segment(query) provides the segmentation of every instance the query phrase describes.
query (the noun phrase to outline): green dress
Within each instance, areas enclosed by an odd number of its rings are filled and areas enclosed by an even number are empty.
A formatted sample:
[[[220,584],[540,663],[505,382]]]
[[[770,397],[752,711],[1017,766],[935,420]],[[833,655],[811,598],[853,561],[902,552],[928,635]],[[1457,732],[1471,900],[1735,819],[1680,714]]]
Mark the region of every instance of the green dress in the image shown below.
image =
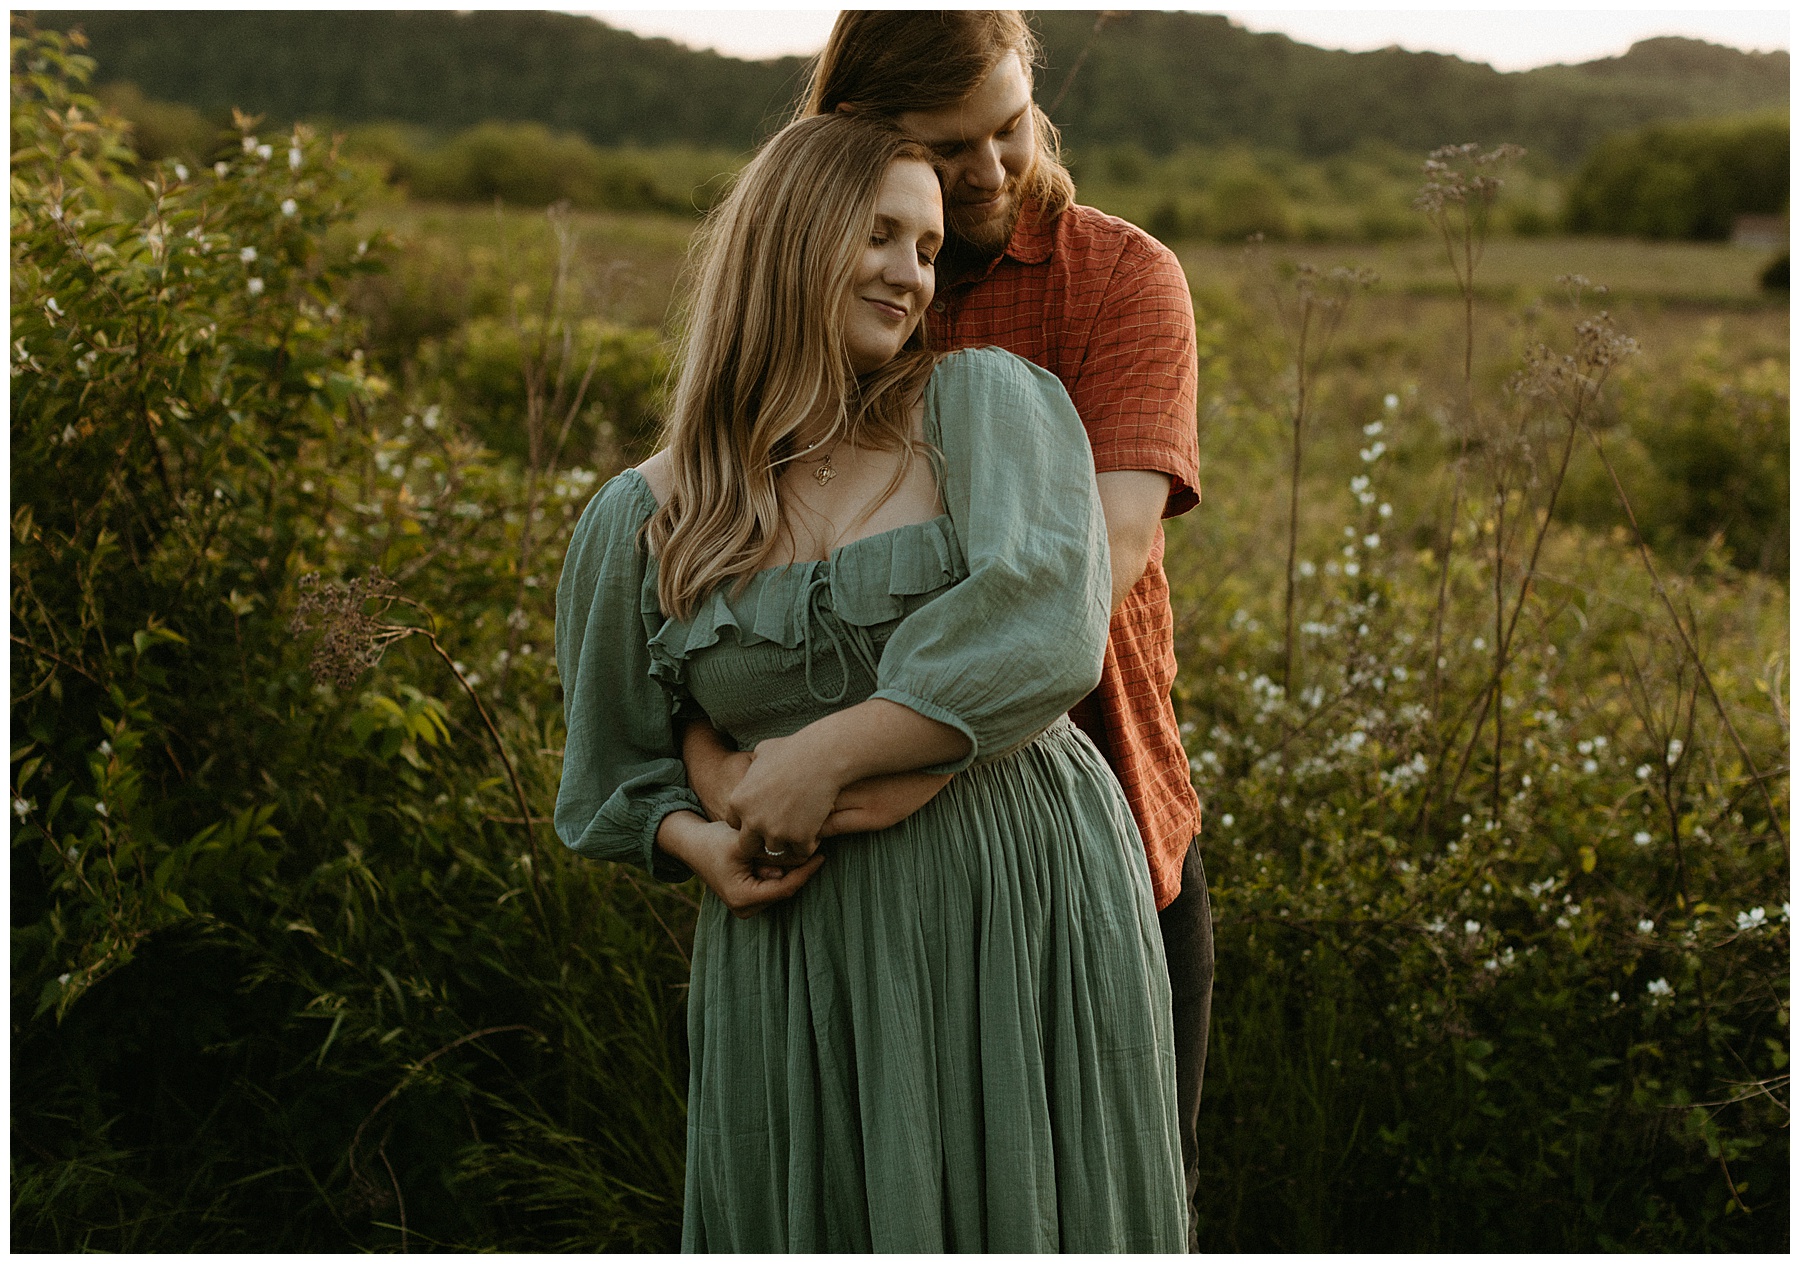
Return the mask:
[[[1108,554],[1085,432],[1058,380],[1001,350],[947,356],[926,390],[927,439],[939,450],[944,516],[850,542],[826,559],[763,570],[740,591],[714,591],[691,620],[664,619],[639,534],[656,501],[635,470],[611,480],[588,506],[573,537],[557,595],[557,646],[568,728],[555,828],[571,849],[678,879],[687,871],[655,846],[656,827],[670,810],[700,810],[677,755],[677,725],[700,710],[744,749],[868,697],[888,698],[962,730],[973,745],[945,790],[891,829],[828,841],[826,863],[795,898],[741,921],[707,891],[695,935],[689,1015],[691,1065],[683,1249],[719,1251],[1183,1251],[1186,1231],[1167,977],[1144,854],[1120,787],[1094,746],[1063,713],[1097,683],[1108,623]]]

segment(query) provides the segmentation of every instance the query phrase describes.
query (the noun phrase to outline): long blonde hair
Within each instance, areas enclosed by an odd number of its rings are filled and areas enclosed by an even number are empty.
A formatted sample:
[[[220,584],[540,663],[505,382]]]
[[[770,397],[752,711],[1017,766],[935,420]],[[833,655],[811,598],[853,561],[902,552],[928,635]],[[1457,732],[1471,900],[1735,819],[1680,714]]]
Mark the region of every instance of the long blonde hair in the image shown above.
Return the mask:
[[[658,599],[665,614],[690,618],[703,597],[723,582],[741,586],[766,565],[783,532],[777,482],[781,467],[799,455],[797,433],[822,416],[832,418],[822,441],[901,451],[906,455],[886,494],[897,488],[913,452],[909,408],[935,365],[922,320],[893,361],[859,379],[843,339],[855,268],[873,230],[877,190],[891,162],[910,159],[938,166],[929,150],[886,123],[846,113],[797,120],[772,138],[743,171],[700,230],[665,440],[673,467],[672,490],[645,526],[645,541],[659,564]]]
[[[1021,11],[933,10],[841,10],[827,43],[815,61],[796,116],[827,114],[843,107],[889,119],[910,111],[930,111],[960,103],[978,89],[1006,54],[1017,54],[1028,74],[1044,62],[1040,44]],[[1024,184],[1045,219],[1053,220],[1074,202],[1074,183],[1062,160],[1060,133],[1043,110],[1034,103],[1029,108],[1037,139],[1036,161]]]

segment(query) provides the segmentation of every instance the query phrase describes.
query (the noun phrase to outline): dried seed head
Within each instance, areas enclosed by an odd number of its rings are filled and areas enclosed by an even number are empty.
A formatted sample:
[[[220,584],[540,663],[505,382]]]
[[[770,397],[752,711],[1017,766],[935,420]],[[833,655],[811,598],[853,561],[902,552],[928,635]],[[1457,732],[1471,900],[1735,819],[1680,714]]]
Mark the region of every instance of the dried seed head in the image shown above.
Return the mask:
[[[395,601],[395,584],[374,567],[365,576],[342,583],[320,583],[317,573],[302,576],[299,582],[300,597],[289,625],[294,632],[317,630],[320,634],[309,663],[316,683],[332,683],[341,689],[350,687],[362,674],[377,664],[388,646],[411,635],[415,629],[406,625],[384,622],[382,617]],[[371,601],[377,605],[373,614],[367,608]]]

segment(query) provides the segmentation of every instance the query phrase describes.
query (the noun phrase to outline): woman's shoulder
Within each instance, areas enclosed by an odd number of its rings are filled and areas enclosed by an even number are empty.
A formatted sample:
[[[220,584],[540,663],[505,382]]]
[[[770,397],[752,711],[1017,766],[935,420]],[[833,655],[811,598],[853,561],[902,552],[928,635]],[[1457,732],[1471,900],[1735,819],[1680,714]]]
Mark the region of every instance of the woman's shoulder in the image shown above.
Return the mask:
[[[589,542],[636,536],[658,506],[658,500],[650,482],[640,468],[628,468],[612,478],[595,493],[581,514],[571,542],[572,551]]]
[[[994,389],[1063,389],[1060,380],[1034,363],[998,346],[980,346],[951,351],[940,359],[933,376],[934,385]]]
[[[956,351],[942,358],[931,382],[940,423],[953,426],[960,420],[988,425],[1027,425],[1029,417],[1048,414],[1076,416],[1065,386],[1054,374],[1000,347],[987,346]]]
[[[662,448],[631,471],[637,473],[658,506],[667,501],[673,486],[674,477],[673,458],[668,448]]]

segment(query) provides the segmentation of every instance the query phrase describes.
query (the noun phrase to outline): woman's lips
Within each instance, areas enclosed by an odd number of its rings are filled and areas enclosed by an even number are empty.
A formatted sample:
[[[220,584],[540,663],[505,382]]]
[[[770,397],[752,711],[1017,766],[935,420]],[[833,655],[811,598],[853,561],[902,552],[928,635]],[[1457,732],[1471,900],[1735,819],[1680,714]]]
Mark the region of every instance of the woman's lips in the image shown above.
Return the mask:
[[[905,307],[885,300],[865,297],[864,301],[868,303],[884,316],[889,319],[898,321],[906,319],[909,313]]]

